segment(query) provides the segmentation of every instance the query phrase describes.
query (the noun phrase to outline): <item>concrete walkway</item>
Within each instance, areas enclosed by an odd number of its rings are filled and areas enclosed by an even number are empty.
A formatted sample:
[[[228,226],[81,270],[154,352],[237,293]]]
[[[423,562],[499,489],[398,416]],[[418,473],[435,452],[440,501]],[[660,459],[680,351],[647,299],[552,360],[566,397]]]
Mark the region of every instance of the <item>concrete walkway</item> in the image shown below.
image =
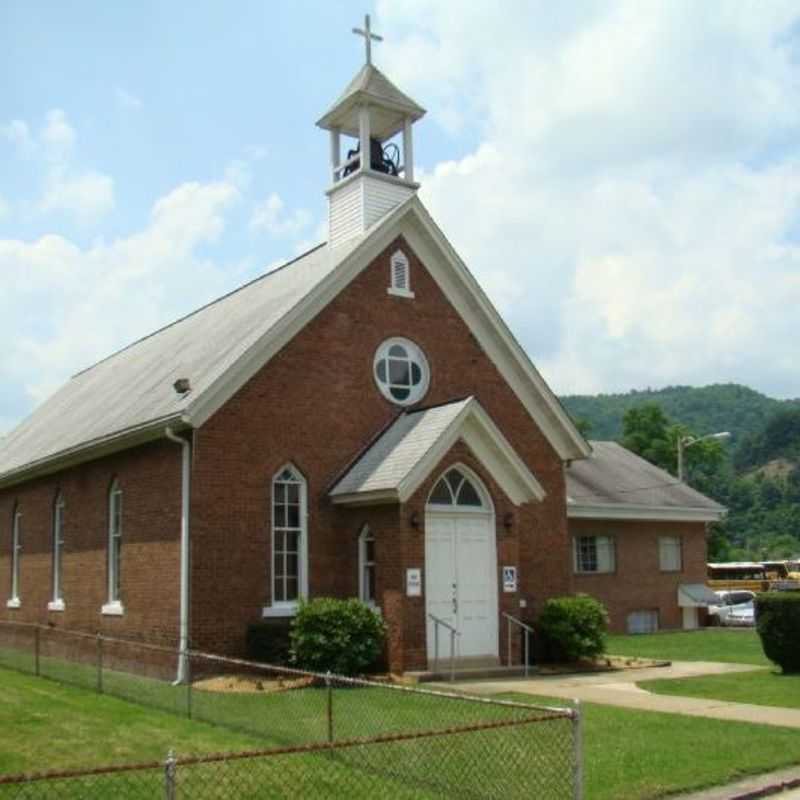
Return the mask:
[[[673,662],[671,666],[614,672],[559,676],[534,676],[523,678],[456,683],[460,690],[478,694],[493,694],[505,692],[514,692],[610,705],[633,709],[674,713],[724,720],[732,720],[800,729],[800,709],[781,708],[697,698],[689,698],[654,694],[635,686],[637,682],[653,679],[680,678],[756,670],[757,666],[711,662]]]
[[[756,798],[769,797],[775,800],[798,800],[800,796],[800,785],[800,766],[746,778],[733,783],[708,789],[693,793],[674,796],[673,800],[756,800]]]

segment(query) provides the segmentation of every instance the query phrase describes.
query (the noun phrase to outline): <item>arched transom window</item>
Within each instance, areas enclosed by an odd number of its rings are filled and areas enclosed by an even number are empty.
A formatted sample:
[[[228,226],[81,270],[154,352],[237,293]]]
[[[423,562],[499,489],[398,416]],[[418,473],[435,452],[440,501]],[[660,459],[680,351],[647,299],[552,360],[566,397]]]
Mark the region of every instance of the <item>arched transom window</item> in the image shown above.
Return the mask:
[[[429,369],[427,360],[421,349],[411,341],[403,338],[393,338],[382,343],[376,352],[374,360],[374,374],[377,385],[384,396],[391,401],[400,405],[409,405],[421,400],[427,391],[429,383]]]
[[[428,501],[429,505],[440,508],[447,507],[458,507],[476,509],[484,509],[487,505],[482,492],[468,476],[458,468],[452,468],[435,484]]]

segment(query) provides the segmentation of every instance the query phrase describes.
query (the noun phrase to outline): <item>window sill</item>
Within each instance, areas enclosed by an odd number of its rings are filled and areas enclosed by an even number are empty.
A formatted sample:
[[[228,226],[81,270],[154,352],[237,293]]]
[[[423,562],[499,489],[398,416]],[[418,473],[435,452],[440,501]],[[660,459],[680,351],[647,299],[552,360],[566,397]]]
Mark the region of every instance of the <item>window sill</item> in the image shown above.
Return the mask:
[[[412,299],[416,298],[414,292],[406,289],[394,288],[387,288],[387,294],[394,296]]]
[[[597,570],[593,571],[574,571],[573,575],[580,576],[612,576],[616,574],[616,571],[604,571]]]
[[[297,604],[290,604],[288,605],[267,606],[262,608],[262,618],[271,618],[292,617],[296,615],[297,611]]]
[[[21,602],[20,598],[16,597],[17,598],[10,598],[6,604],[7,608],[13,609],[21,607]]]
[[[103,615],[116,616],[120,616],[124,615],[124,608],[119,600],[102,605],[101,612]]]
[[[64,612],[65,608],[64,600],[60,599],[58,600],[50,601],[47,606],[47,610],[53,612]]]

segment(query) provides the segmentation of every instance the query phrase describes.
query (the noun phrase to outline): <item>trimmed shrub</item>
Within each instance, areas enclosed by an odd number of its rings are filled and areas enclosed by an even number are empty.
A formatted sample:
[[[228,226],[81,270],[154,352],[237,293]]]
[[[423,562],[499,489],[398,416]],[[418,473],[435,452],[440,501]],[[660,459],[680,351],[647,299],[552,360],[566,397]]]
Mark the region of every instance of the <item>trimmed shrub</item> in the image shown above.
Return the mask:
[[[543,640],[542,644],[549,660],[571,662],[597,657],[605,651],[605,639],[608,623],[608,614],[604,605],[589,595],[579,594],[574,596],[554,598],[547,601],[539,618],[539,630]]]
[[[784,673],[800,673],[800,592],[786,591],[784,592],[770,592],[758,594],[755,600],[756,625],[765,655],[782,669]]]
[[[381,617],[367,605],[356,599],[339,599],[322,597],[301,603],[291,626],[292,658],[298,666],[313,671],[352,675],[360,674],[375,663],[381,653],[385,636],[385,626]]]
[[[246,653],[249,660],[286,667],[290,662],[290,650],[291,646],[290,635],[290,624],[288,619],[274,619],[252,624],[248,627],[246,637]]]

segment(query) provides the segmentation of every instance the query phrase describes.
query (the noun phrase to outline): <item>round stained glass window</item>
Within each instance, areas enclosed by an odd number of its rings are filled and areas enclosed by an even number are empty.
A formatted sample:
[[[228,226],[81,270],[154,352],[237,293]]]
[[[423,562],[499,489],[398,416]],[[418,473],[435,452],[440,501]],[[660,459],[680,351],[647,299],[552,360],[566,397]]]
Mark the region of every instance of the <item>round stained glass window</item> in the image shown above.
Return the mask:
[[[410,405],[419,401],[427,391],[429,383],[429,367],[426,359],[419,347],[409,340],[395,337],[382,343],[376,352],[374,360],[374,378],[383,395],[392,402],[401,405]]]

